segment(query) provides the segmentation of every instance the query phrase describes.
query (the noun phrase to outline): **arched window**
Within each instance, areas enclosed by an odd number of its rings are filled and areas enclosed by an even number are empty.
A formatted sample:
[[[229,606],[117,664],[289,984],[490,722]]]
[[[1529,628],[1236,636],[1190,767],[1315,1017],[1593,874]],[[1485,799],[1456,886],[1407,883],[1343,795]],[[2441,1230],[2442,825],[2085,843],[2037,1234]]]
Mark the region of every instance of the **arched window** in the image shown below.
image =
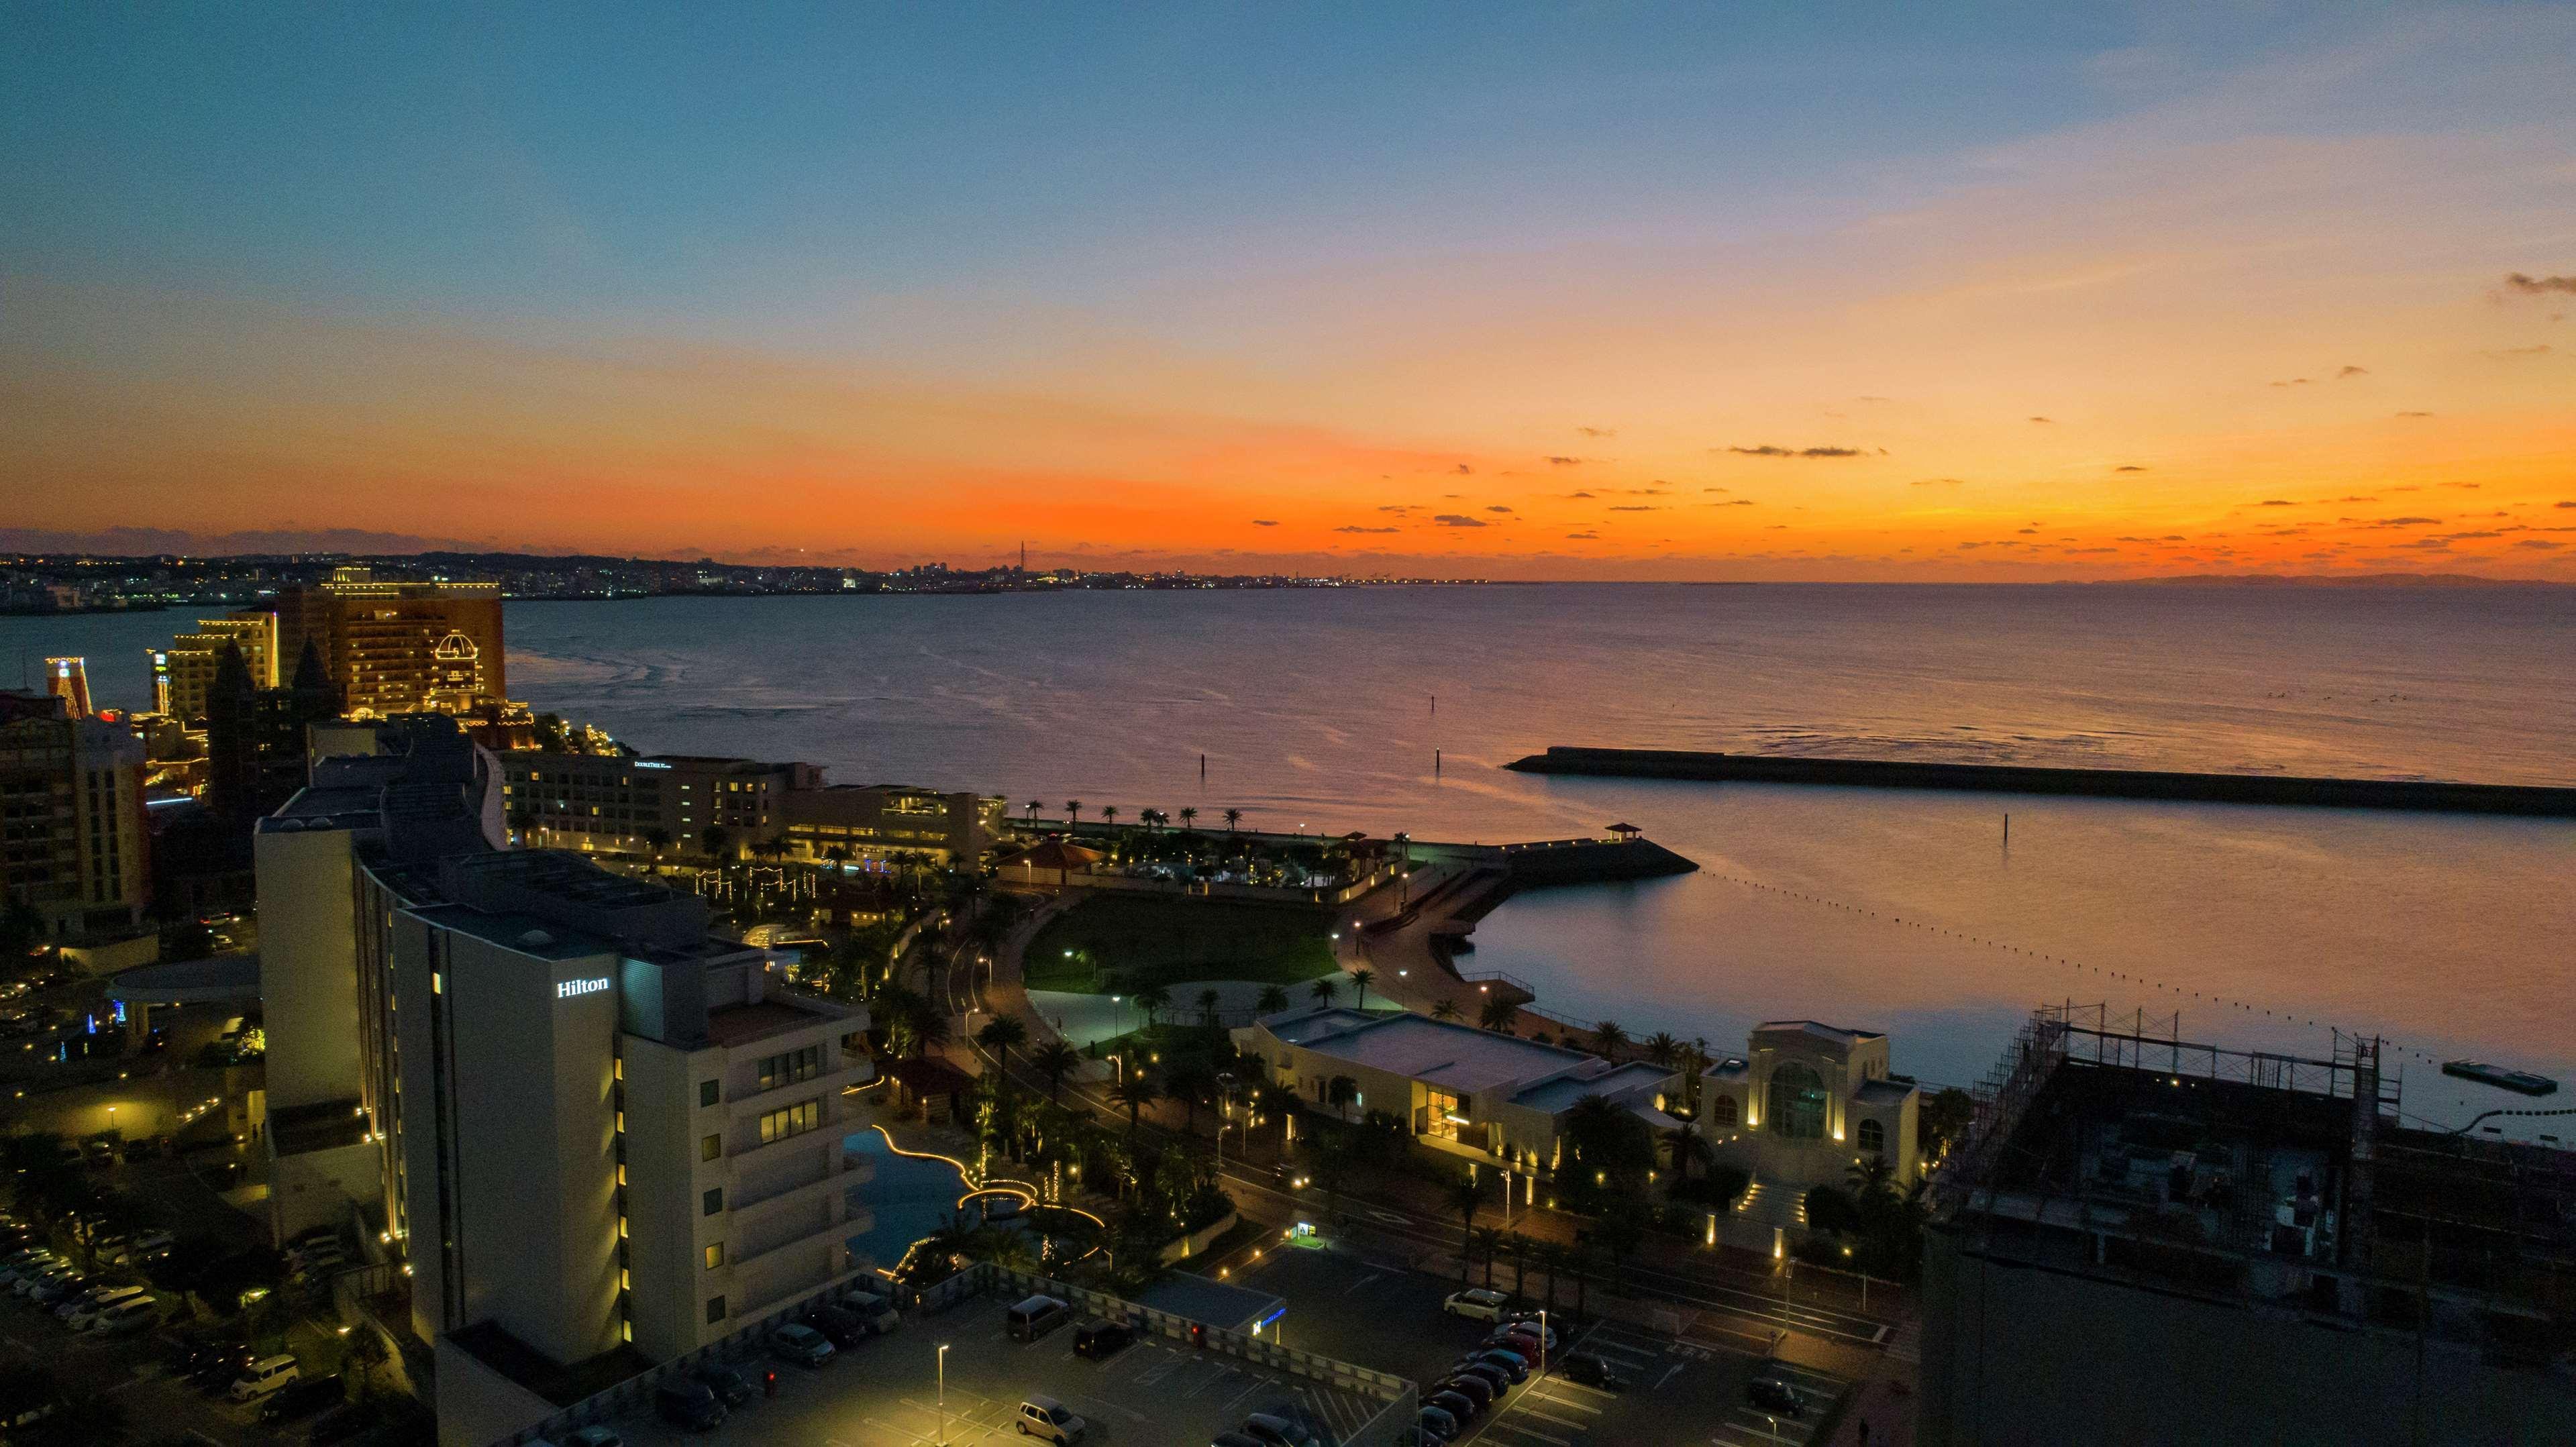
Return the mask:
[[[1883,1123],[1874,1119],[1865,1119],[1858,1124],[1857,1139],[1860,1151],[1865,1155],[1885,1155],[1885,1135]]]
[[[1826,1109],[1826,1097],[1821,1077],[1811,1068],[1792,1062],[1775,1067],[1770,1079],[1766,1107],[1773,1131],[1789,1139],[1812,1140],[1823,1138]]]
[[[1740,1108],[1736,1099],[1730,1095],[1718,1094],[1712,1096],[1708,1103],[1708,1125],[1717,1128],[1732,1128],[1738,1123]]]

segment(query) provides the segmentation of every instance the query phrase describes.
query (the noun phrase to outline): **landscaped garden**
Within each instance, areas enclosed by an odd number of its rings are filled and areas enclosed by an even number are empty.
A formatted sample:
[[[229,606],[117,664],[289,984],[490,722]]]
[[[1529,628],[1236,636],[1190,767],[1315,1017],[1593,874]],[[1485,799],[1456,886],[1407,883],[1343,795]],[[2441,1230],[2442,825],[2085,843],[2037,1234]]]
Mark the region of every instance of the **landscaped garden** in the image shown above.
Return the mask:
[[[1329,911],[1321,909],[1166,896],[1101,893],[1090,897],[1050,923],[1033,941],[1025,957],[1025,983],[1030,989],[1083,993],[1111,993],[1210,980],[1235,980],[1291,986],[1336,972]]]

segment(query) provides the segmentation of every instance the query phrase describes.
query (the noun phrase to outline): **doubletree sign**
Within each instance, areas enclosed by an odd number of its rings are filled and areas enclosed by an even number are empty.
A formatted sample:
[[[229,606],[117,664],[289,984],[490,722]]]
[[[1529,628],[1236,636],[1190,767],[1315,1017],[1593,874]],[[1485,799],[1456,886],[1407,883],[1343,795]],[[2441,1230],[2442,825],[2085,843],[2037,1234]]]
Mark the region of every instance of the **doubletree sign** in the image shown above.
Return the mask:
[[[610,988],[611,982],[607,977],[600,977],[559,982],[557,988],[558,998],[571,998],[605,991]]]

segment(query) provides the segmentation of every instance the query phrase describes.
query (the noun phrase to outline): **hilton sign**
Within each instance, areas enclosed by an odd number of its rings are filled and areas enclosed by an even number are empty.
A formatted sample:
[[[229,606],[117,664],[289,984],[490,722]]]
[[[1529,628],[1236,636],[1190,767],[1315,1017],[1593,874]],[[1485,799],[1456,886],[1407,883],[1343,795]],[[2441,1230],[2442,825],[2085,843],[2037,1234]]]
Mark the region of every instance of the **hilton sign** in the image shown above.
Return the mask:
[[[558,999],[572,998],[605,991],[610,988],[611,981],[605,977],[560,981],[557,987]]]

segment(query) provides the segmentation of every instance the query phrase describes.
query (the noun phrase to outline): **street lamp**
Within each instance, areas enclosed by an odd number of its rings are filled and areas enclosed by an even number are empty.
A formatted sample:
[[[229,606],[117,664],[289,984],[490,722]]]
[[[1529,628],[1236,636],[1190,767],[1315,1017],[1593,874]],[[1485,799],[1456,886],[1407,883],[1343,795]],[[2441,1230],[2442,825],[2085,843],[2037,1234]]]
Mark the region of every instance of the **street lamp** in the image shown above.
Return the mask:
[[[946,1447],[947,1414],[945,1405],[944,1376],[945,1356],[951,1345],[943,1343],[937,1348],[938,1385],[938,1399],[940,1418],[939,1447]]]

